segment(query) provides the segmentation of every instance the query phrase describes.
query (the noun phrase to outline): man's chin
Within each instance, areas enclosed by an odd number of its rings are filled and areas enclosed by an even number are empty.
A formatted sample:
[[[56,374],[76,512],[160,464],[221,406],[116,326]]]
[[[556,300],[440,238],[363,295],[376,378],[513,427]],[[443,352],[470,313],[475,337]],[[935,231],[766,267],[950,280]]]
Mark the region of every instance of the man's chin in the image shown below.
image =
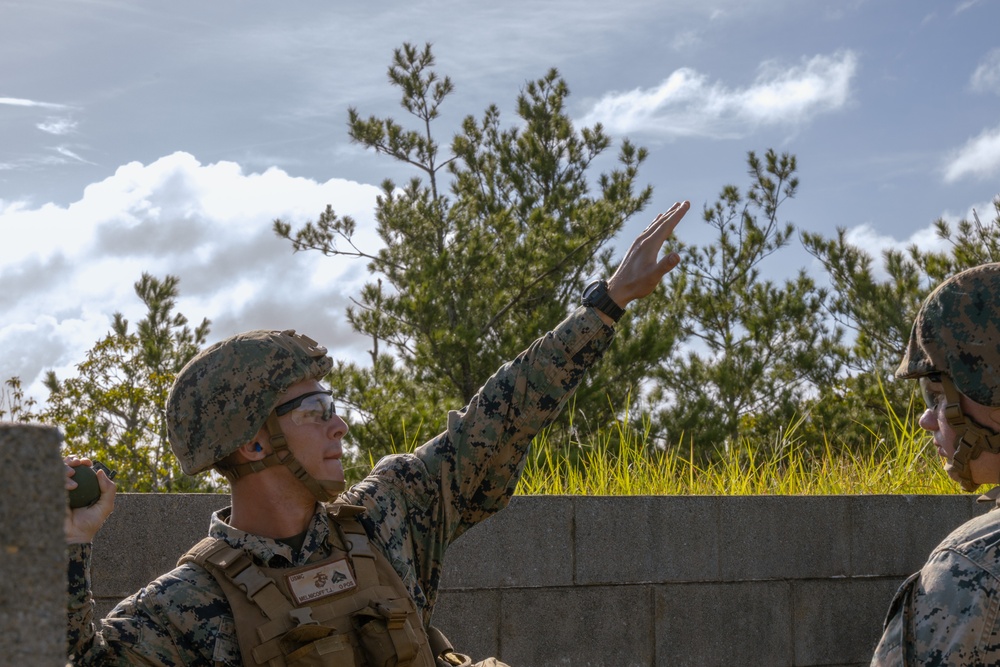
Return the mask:
[[[342,462],[338,459],[330,461],[327,461],[324,466],[324,481],[344,483],[345,477]]]

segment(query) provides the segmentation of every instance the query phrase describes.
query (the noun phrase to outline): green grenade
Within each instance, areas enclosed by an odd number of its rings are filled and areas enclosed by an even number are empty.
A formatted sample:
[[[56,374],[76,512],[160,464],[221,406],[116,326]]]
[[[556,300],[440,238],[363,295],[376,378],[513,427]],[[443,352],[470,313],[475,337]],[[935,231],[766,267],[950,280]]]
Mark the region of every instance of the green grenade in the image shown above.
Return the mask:
[[[100,496],[100,488],[95,469],[104,470],[109,479],[113,479],[117,472],[111,470],[98,461],[94,461],[94,467],[82,465],[73,468],[74,472],[72,478],[78,486],[68,492],[70,508],[86,507],[96,503]]]

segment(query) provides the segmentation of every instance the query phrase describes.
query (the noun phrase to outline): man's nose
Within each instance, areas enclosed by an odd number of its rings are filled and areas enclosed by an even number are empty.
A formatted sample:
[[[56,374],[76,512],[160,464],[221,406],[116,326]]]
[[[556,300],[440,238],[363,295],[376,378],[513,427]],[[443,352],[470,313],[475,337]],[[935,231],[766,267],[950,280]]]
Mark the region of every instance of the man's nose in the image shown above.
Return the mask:
[[[934,410],[926,409],[918,421],[918,425],[925,430],[933,432],[938,430],[938,421]]]
[[[331,438],[335,439],[342,438],[346,435],[349,429],[348,424],[337,414],[333,415],[328,424],[328,430]]]

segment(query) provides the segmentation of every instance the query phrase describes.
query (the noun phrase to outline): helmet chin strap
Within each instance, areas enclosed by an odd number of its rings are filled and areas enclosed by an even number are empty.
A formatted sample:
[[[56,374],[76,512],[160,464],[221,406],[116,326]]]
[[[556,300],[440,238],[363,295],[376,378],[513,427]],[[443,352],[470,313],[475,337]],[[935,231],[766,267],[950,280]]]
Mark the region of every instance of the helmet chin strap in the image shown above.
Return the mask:
[[[304,485],[319,502],[330,502],[337,498],[346,488],[345,481],[324,481],[315,479],[301,465],[288,448],[286,438],[275,415],[272,411],[266,422],[270,435],[269,440],[273,451],[258,461],[252,461],[234,466],[217,466],[217,468],[231,483],[243,476],[275,466],[284,465]]]
[[[946,401],[945,412],[946,419],[956,434],[955,452],[952,458],[951,467],[956,473],[964,490],[972,493],[981,485],[972,480],[971,462],[977,458],[985,451],[992,453],[1000,453],[1000,434],[977,423],[963,413],[960,406],[960,394],[948,376],[942,374],[941,381]]]

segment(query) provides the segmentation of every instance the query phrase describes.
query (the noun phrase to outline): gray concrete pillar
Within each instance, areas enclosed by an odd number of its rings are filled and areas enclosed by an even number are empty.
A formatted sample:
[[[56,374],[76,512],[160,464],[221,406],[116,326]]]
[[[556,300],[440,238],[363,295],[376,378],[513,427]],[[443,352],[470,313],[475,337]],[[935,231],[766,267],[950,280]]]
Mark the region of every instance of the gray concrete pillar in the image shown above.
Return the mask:
[[[61,435],[56,428],[37,425],[0,423],[0,654],[3,664],[31,667],[65,665],[66,552],[63,529],[66,500],[62,462],[60,454]]]

